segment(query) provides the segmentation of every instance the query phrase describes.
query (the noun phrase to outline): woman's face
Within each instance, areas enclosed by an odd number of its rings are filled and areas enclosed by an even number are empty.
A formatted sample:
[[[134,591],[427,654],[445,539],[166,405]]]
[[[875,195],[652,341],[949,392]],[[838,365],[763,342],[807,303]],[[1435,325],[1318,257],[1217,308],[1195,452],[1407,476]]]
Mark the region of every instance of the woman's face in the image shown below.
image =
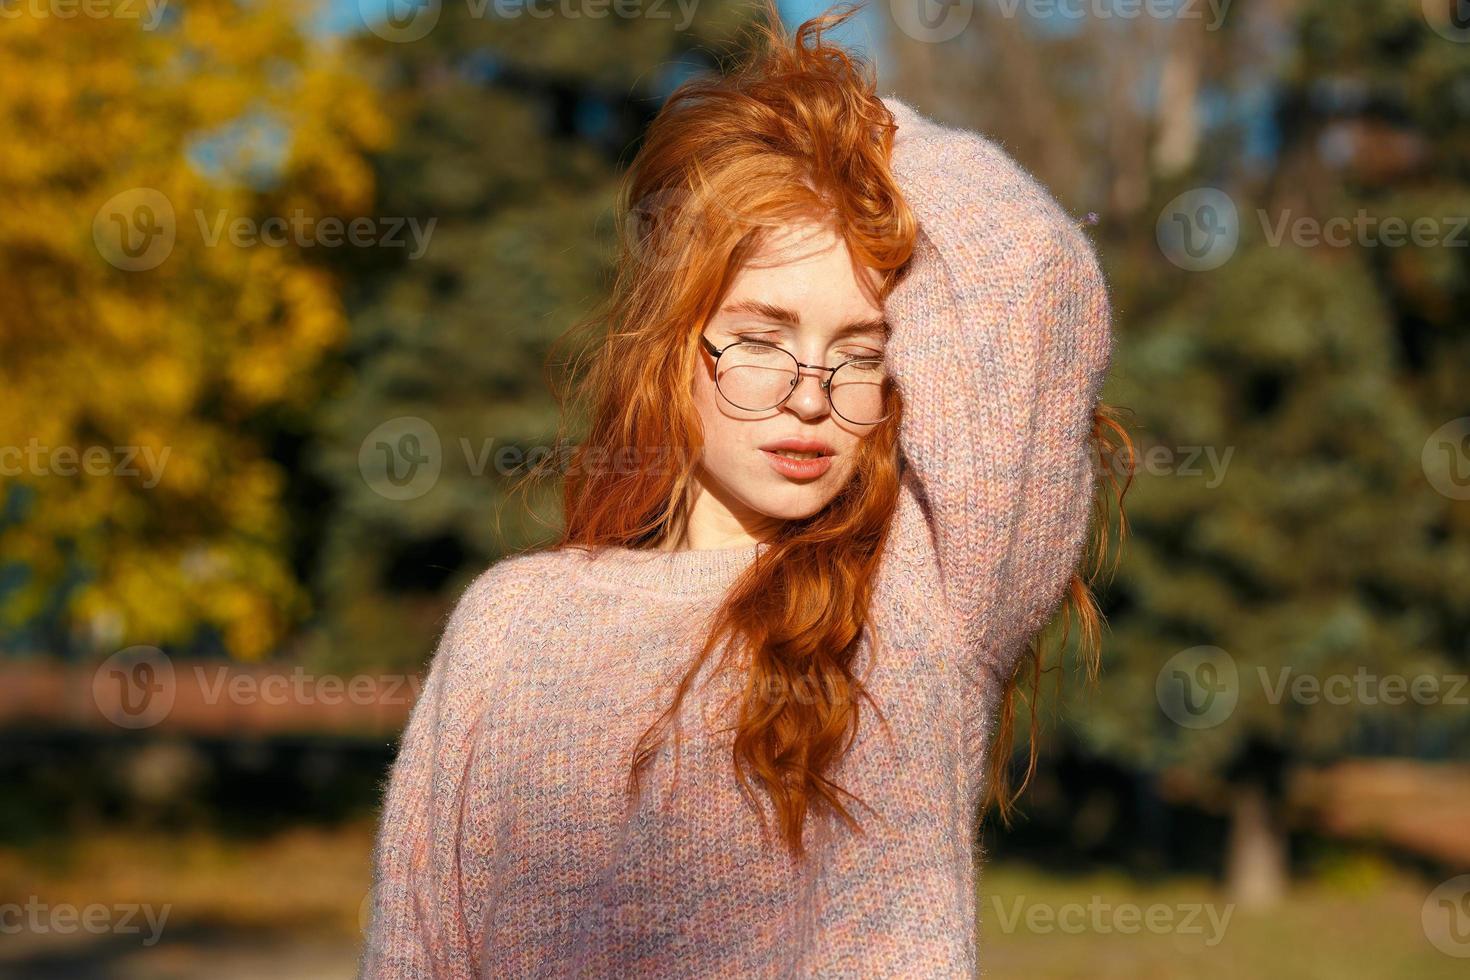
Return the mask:
[[[766,411],[748,411],[729,402],[716,386],[715,358],[701,345],[692,394],[703,424],[705,443],[688,533],[688,547],[725,547],[764,537],[783,522],[808,517],[827,505],[855,474],[857,446],[876,425],[855,424],[836,414],[820,384],[828,373],[801,368],[798,383],[785,403]],[[882,356],[888,331],[877,299],[878,273],[856,267],[844,242],[830,228],[810,223],[784,227],[738,274],[722,304],[705,327],[704,335],[718,350],[741,340],[758,340],[784,348],[803,364],[835,367],[856,356]],[[830,456],[810,474],[785,464],[766,448],[786,439],[808,440]]]

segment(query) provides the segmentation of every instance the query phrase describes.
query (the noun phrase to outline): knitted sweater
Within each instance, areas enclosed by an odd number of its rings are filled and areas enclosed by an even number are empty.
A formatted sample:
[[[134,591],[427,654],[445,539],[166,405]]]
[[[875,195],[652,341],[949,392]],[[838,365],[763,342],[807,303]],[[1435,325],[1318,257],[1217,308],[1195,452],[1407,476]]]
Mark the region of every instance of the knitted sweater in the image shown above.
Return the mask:
[[[829,818],[807,822],[808,862],[798,866],[759,822],[776,818],[758,781],[755,802],[740,792],[733,772],[728,721],[710,713],[739,688],[739,677],[708,664],[678,717],[683,736],[676,768],[669,738],[647,772],[640,804],[625,813],[623,790],[636,738],[667,704],[721,596],[764,546],[671,552],[621,548],[544,550],[500,560],[472,582],[451,614],[393,766],[379,833],[363,977],[963,977],[977,974],[977,811],[996,706],[1024,644],[1054,612],[1085,543],[1094,479],[1087,435],[1111,347],[1106,285],[1088,240],[1046,191],[994,143],[974,133],[939,126],[889,97],[900,127],[891,166],[921,225],[912,271],[888,299],[890,368],[903,395],[901,492],[854,667],[890,723],[888,732],[865,710],[857,739],[831,777],[867,804],[853,809],[865,835]]]

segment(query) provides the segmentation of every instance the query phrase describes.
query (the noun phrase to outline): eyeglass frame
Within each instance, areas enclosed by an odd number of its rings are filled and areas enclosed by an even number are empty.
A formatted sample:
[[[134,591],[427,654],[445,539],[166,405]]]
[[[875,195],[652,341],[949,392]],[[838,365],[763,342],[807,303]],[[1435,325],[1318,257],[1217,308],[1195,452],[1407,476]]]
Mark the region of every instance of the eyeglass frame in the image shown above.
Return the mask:
[[[801,378],[800,367],[828,372],[826,376],[819,381],[819,385],[825,396],[832,411],[849,423],[855,425],[876,425],[891,418],[895,414],[892,409],[881,418],[873,422],[860,422],[850,419],[837,410],[831,394],[831,384],[836,372],[846,365],[858,361],[883,361],[881,357],[854,357],[835,367],[806,364],[800,361],[790,351],[776,345],[758,341],[733,340],[722,348],[717,347],[701,332],[700,339],[706,351],[715,358],[716,383],[717,391],[719,382],[718,363],[724,352],[735,346],[746,344],[768,347],[786,354],[798,367],[797,378],[785,396],[774,405],[764,409],[750,409],[737,405],[743,411],[768,411],[781,407],[799,387]],[[721,396],[736,405],[721,391]]]

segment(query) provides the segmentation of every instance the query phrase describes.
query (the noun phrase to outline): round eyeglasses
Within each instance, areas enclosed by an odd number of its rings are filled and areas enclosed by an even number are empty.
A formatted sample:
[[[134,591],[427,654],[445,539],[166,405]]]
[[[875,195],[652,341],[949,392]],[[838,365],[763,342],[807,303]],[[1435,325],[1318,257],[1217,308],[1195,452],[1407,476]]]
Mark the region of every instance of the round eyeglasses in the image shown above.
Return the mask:
[[[714,359],[717,390],[733,405],[746,411],[767,411],[782,405],[795,390],[800,380],[800,367],[828,372],[820,383],[835,413],[852,424],[869,425],[884,421],[894,412],[889,394],[890,381],[882,358],[854,358],[834,367],[802,364],[788,350],[769,344],[751,341],[738,341],[719,349],[701,334],[702,344]]]

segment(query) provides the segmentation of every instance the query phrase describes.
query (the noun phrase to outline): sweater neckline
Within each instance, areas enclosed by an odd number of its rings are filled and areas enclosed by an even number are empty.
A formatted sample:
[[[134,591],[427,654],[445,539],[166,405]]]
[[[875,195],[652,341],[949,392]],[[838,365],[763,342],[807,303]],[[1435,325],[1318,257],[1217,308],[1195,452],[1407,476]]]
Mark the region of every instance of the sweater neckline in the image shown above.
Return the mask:
[[[615,587],[628,587],[665,594],[688,596],[721,596],[761,553],[763,543],[756,542],[727,548],[670,551],[612,545],[604,545],[593,549],[575,548],[583,574],[590,579]]]

